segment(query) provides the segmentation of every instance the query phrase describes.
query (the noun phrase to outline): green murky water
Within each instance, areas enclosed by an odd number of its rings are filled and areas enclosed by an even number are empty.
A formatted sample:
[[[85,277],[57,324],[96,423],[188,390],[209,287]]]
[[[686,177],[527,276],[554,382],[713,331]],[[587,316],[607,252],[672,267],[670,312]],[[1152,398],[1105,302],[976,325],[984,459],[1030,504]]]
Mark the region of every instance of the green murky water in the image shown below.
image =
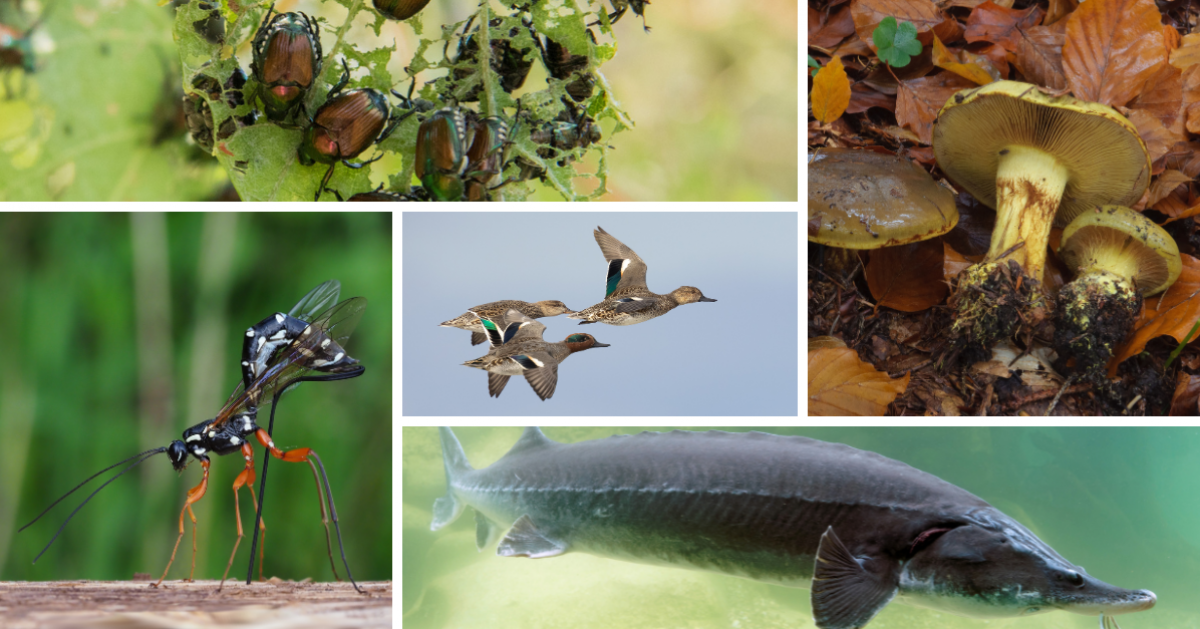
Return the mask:
[[[1061,554],[1101,580],[1127,588],[1153,590],[1160,601],[1152,610],[1117,617],[1123,629],[1200,629],[1200,432],[1200,428],[771,428],[766,431],[840,442],[893,457],[969,490],[1026,525]],[[473,519],[468,511],[452,525],[435,533],[429,531],[433,501],[446,490],[436,428],[403,428],[403,624],[406,629],[474,628],[505,629],[668,629],[803,629],[813,627],[807,590],[768,585],[723,575],[641,565],[579,554],[539,560],[497,557],[491,548],[476,552]],[[868,625],[869,629],[982,628],[1041,629],[1097,628],[1097,618],[1057,611],[1026,618],[979,620],[892,602]],[[521,428],[455,428],[473,467],[483,468],[501,457],[519,437]],[[545,428],[548,437],[569,442],[658,428]]]

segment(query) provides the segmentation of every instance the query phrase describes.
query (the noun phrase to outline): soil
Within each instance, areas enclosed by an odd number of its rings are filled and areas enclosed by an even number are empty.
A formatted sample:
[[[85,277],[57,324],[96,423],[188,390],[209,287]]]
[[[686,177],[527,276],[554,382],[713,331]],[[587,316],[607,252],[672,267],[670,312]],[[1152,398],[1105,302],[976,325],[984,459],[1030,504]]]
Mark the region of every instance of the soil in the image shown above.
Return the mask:
[[[1055,330],[1050,316],[1034,325],[1021,325],[1011,342],[1011,354],[991,356],[977,349],[966,351],[954,344],[952,309],[944,303],[920,312],[907,313],[876,306],[863,278],[861,262],[844,269],[825,270],[822,247],[809,245],[808,276],[808,337],[835,336],[857,352],[859,358],[896,379],[910,373],[908,388],[888,408],[888,415],[1039,415],[1072,416],[1120,415],[1166,415],[1170,410],[1178,376],[1200,374],[1200,350],[1189,346],[1163,373],[1168,356],[1177,345],[1169,336],[1152,340],[1142,353],[1121,363],[1116,379],[1090,379],[1070,365],[1057,372],[1051,351]]]

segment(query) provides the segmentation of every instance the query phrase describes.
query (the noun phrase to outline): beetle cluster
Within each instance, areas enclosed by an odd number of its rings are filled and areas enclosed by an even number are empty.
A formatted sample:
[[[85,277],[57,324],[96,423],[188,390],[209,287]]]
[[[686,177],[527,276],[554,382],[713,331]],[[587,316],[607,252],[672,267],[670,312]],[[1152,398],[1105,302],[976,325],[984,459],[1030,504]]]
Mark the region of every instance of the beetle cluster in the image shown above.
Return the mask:
[[[444,31],[459,40],[455,55],[448,55],[451,39],[447,39],[442,62],[431,66],[446,69],[446,75],[424,84],[423,98],[413,99],[417,73],[431,65],[421,60],[405,70],[414,78],[407,97],[391,89],[397,105],[382,91],[368,87],[349,89],[350,66],[343,57],[341,75],[322,100],[314,90],[326,66],[319,21],[301,12],[276,13],[272,4],[251,39],[251,77],[243,98],[231,99],[230,91],[242,96],[241,84],[229,86],[202,72],[192,78],[192,91],[184,97],[185,116],[196,143],[211,154],[216,149],[234,155],[220,142],[256,119],[257,111],[276,126],[303,132],[295,157],[301,165],[329,165],[313,196],[316,201],[328,190],[341,199],[343,195],[328,187],[337,162],[356,170],[383,157],[383,152],[366,161],[350,161],[389,138],[402,122],[415,115],[417,128],[402,134],[412,151],[405,156],[421,185],[399,193],[378,189],[353,195],[350,200],[491,200],[499,187],[534,178],[553,182],[562,192],[565,173],[560,171],[604,137],[593,115],[611,105],[607,94],[597,91],[589,54],[579,54],[579,38],[570,47],[536,31],[533,18],[523,17],[539,0],[520,5],[509,0],[515,14],[497,17],[482,8],[478,24],[474,15],[462,26]],[[195,32],[211,44],[218,14],[206,17],[213,0],[195,0],[186,18]],[[541,60],[549,76],[550,89],[514,101],[507,95],[522,86],[536,59]],[[378,12],[389,19],[406,19],[418,13],[428,0],[373,0]],[[600,14],[606,28],[628,10],[643,16],[645,0],[609,0],[614,12]],[[214,124],[215,101],[222,98],[233,114]],[[596,47],[596,36],[587,28],[587,46]],[[480,100],[479,112],[462,105]],[[506,118],[502,109],[515,106],[516,113]],[[363,56],[351,57],[364,68]]]

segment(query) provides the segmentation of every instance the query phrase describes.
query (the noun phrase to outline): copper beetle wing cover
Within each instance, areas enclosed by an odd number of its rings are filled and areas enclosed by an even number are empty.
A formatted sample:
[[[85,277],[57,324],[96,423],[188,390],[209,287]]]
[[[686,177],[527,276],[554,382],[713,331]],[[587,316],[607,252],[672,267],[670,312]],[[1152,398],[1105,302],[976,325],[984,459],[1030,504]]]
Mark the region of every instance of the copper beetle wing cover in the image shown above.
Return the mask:
[[[810,156],[808,167],[808,237],[810,241],[831,246],[852,249],[871,249],[917,242],[946,233],[954,227],[959,217],[953,194],[933,180],[927,172],[907,159],[871,151],[846,149],[821,149]]]

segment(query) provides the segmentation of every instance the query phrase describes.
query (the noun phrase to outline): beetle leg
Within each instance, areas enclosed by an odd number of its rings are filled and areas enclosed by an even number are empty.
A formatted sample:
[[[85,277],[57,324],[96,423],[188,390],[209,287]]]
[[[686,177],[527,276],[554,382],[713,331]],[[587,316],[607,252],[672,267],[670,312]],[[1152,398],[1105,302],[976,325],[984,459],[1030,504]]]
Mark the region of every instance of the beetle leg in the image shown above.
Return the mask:
[[[315,194],[314,201],[319,201],[321,193],[327,189],[327,185],[332,175],[337,162],[331,163],[316,193]]]
[[[154,585],[154,587],[160,586],[168,572],[175,558],[178,547],[185,533],[184,522],[185,513],[190,516],[193,526],[193,547],[192,570],[187,581],[191,581],[194,574],[194,568],[196,549],[196,518],[191,508],[192,504],[200,500],[205,495],[209,474],[210,460],[204,457],[201,461],[203,475],[199,484],[188,491],[188,495],[179,517],[179,534],[170,558],[162,576]]]

